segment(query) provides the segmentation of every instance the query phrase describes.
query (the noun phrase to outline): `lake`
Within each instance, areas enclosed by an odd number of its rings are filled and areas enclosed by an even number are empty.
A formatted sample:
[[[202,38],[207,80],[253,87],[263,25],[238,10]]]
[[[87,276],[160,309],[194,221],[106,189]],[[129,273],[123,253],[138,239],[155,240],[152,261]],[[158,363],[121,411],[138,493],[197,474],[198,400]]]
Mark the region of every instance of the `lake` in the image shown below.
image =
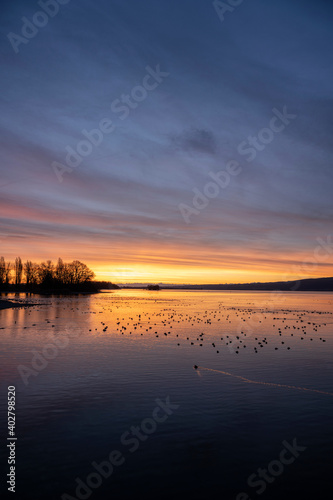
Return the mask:
[[[333,293],[284,293],[236,291],[133,290],[127,289],[93,295],[44,297],[36,295],[28,298],[38,305],[32,307],[0,311],[1,374],[1,418],[6,434],[7,386],[16,386],[16,489],[18,499],[113,499],[154,498],[228,499],[232,500],[320,498],[326,487],[330,492],[333,449],[332,429],[333,413]],[[1,449],[4,471],[8,469],[6,448],[4,444]],[[6,294],[9,299],[24,299],[25,295]]]

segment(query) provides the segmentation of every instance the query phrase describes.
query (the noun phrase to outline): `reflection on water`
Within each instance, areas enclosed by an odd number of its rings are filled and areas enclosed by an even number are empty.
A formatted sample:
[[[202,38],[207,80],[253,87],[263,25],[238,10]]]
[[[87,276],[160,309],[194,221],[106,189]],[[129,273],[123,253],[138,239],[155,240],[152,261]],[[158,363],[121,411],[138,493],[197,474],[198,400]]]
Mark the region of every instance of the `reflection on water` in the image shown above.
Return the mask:
[[[236,292],[119,290],[91,296],[33,297],[34,307],[0,311],[1,373],[1,411],[5,412],[6,387],[15,384],[17,392],[18,444],[18,488],[22,488],[20,498],[59,499],[64,492],[75,497],[76,478],[85,479],[92,470],[92,462],[104,461],[113,449],[121,450],[126,460],[101,486],[92,491],[91,498],[108,498],[120,494],[124,499],[142,495],[146,498],[182,497],[188,494],[193,498],[215,498],[215,490],[221,491],[221,498],[234,498],[242,491],[255,499],[256,489],[246,484],[249,475],[275,458],[285,440],[297,439],[308,448],[291,468],[269,485],[261,498],[308,498],[318,492],[318,485],[328,482],[332,452],[331,428],[332,414],[332,353],[333,295],[325,293],[292,293],[275,295],[268,292]],[[122,434],[151,416],[158,398],[164,401],[168,397],[179,408],[132,452],[121,441]]]

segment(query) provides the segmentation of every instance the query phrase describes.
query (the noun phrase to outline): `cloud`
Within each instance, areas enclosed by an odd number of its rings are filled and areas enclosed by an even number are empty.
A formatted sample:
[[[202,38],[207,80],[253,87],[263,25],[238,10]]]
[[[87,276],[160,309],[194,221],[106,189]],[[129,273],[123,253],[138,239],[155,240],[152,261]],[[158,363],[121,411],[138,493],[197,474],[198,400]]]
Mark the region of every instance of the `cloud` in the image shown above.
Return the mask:
[[[171,140],[174,145],[179,148],[187,152],[191,151],[209,154],[215,154],[217,149],[217,145],[215,136],[213,132],[205,129],[200,129],[192,128],[183,131],[183,132],[177,135],[171,135]]]
[[[192,263],[188,247],[195,247],[200,254],[199,265],[227,266],[255,268],[261,260],[274,267],[270,260],[277,259],[276,267],[284,268],[289,253],[294,261],[311,253],[317,236],[331,233],[332,202],[332,122],[329,111],[332,100],[332,69],[330,64],[332,40],[328,1],[315,9],[310,1],[245,2],[221,24],[210,1],[190,0],[176,2],[147,0],[143,5],[134,0],[100,0],[98,4],[83,0],[81,4],[71,3],[16,55],[8,42],[4,47],[4,76],[0,83],[3,106],[0,122],[1,132],[0,185],[1,205],[0,233],[6,236],[2,244],[2,254],[14,258],[23,235],[26,248],[46,259],[55,243],[66,252],[84,252],[90,261],[125,258],[138,262],[159,262],[161,249],[168,246],[163,262]],[[209,179],[208,174],[223,169],[230,158],[240,162],[243,172],[187,226],[177,208],[180,202],[191,205],[195,187],[201,192]],[[105,116],[112,119],[117,127],[60,185],[51,168],[52,161],[65,162],[66,146],[74,148],[83,138],[81,129],[94,130]],[[268,125],[274,107],[281,109],[285,104],[298,118],[261,151],[251,165],[237,153],[238,144]],[[122,121],[111,109],[111,102],[141,83],[147,65],[157,66],[171,75]],[[7,1],[2,33],[20,30],[22,16],[32,16],[35,6],[27,10],[25,1]],[[253,249],[264,248],[258,261],[253,259]],[[236,263],[230,260],[242,247],[244,251]],[[219,248],[232,257],[219,256]]]

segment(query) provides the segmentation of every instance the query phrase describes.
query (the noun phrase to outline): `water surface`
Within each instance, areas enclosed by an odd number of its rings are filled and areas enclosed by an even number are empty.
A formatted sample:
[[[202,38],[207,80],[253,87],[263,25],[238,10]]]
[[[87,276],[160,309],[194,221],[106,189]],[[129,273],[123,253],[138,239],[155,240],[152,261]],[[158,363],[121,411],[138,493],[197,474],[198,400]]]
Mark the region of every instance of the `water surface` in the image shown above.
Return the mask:
[[[328,293],[287,293],[276,295],[270,292],[174,291],[118,290],[95,295],[52,297],[33,296],[34,308],[0,310],[1,377],[1,421],[5,422],[7,385],[17,386],[17,498],[59,499],[66,493],[76,499],[76,477],[84,481],[95,470],[91,464],[106,461],[111,451],[119,449],[125,461],[97,488],[93,488],[89,498],[182,498],[190,495],[192,499],[223,498],[234,499],[243,491],[251,498],[316,498],[329,486],[332,463],[333,369],[333,295]],[[260,487],[247,485],[248,477],[278,458],[286,442],[292,444],[295,439],[305,450],[279,474],[263,482],[266,491],[259,495]],[[173,409],[167,419],[152,429],[147,419],[151,419],[158,400],[165,402],[168,397]],[[135,445],[121,443],[121,435],[144,422],[147,430],[135,451]],[[26,296],[8,294],[6,298],[22,299]]]

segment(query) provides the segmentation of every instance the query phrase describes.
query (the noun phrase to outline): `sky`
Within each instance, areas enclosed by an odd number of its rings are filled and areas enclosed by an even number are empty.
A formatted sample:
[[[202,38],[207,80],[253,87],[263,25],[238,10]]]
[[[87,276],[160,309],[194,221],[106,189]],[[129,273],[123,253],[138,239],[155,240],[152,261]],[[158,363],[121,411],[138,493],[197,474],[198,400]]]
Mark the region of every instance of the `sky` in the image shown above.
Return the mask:
[[[82,0],[2,1],[1,39],[0,190],[0,254],[12,261],[19,254],[23,260],[82,260],[94,270],[97,278],[120,283],[225,283],[333,276],[332,171],[332,24],[333,4],[329,1],[252,0],[219,2],[200,0]]]

